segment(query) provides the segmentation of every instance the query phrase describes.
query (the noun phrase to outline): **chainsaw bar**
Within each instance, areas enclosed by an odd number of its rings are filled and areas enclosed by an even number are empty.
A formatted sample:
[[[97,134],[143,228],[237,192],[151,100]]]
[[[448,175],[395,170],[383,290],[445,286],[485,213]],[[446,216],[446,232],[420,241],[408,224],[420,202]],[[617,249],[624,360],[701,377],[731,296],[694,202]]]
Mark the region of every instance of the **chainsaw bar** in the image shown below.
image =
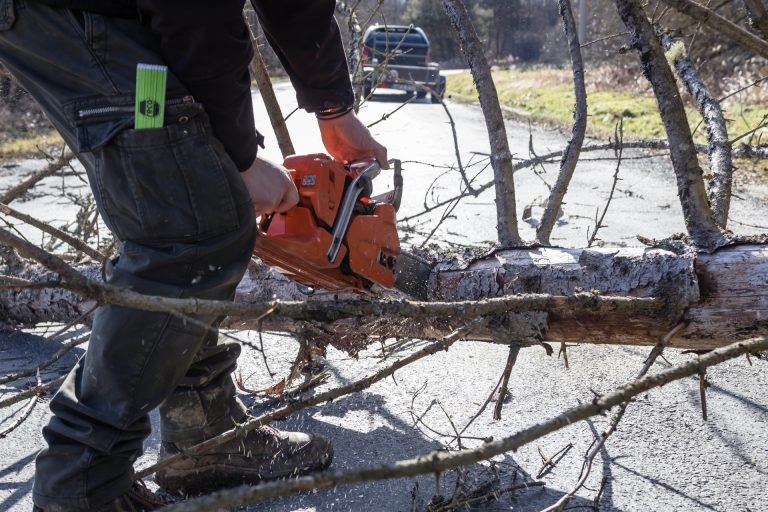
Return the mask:
[[[415,299],[424,301],[429,299],[429,282],[432,271],[432,264],[426,260],[418,256],[401,250],[395,266],[395,281],[394,288],[407,295]]]

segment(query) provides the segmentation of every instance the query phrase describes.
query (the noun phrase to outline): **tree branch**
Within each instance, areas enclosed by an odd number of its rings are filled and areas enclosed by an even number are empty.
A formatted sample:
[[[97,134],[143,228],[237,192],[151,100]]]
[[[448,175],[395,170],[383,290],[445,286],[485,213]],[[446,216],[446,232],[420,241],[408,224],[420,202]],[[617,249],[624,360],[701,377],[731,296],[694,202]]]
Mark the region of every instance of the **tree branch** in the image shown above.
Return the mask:
[[[484,320],[480,318],[474,318],[465,325],[440,341],[433,343],[422,349],[364,378],[349,384],[321,393],[305,400],[285,406],[236,426],[235,428],[187,449],[183,453],[175,455],[136,473],[135,478],[140,479],[153,474],[159,469],[182,459],[204,453],[215,447],[243,436],[248,432],[268,423],[277,418],[283,418],[300,410],[329,401],[336,399],[342,396],[361,391],[382,380],[392,375],[398,370],[418,360],[441,351],[446,351],[453,343],[471,334],[472,330],[482,324]]]
[[[719,101],[711,95],[687,55],[684,44],[680,41],[675,41],[666,34],[661,34],[661,40],[669,60],[674,66],[677,74],[695,101],[697,108],[703,119],[707,129],[708,151],[711,169],[713,177],[709,185],[708,195],[714,219],[718,226],[724,229],[727,224],[731,195],[733,166],[732,161],[732,149],[724,116]]]
[[[22,221],[64,242],[73,248],[85,254],[95,261],[101,263],[106,259],[106,256],[86,243],[61,230],[21,212],[15,210],[0,201],[0,213],[4,214]]]
[[[617,410],[612,414],[609,426],[602,434],[599,439],[595,440],[585,456],[584,462],[579,480],[573,489],[564,495],[553,505],[543,510],[542,512],[561,512],[571,499],[585,483],[590,473],[593,462],[595,457],[605,444],[608,438],[615,432],[618,425],[623,417],[629,402],[626,402],[621,404]],[[645,375],[675,335],[687,326],[687,323],[681,322],[660,339],[644,362],[643,366],[635,378],[639,379]]]
[[[0,196],[0,203],[7,204],[20,197],[42,180],[55,174],[70,163],[74,156],[70,151],[64,150],[59,158],[53,162],[49,163],[44,169],[36,172],[31,176],[22,182],[8,190]]]
[[[512,160],[512,156],[509,148],[507,135],[496,88],[492,78],[490,68],[484,54],[483,47],[476,33],[466,8],[461,0],[443,0],[444,7],[461,43],[461,49],[470,67],[478,92],[480,105],[484,115],[491,149],[491,162],[494,172],[496,193],[497,229],[500,246],[507,248],[522,245],[517,226],[516,205]]]
[[[571,60],[576,103],[574,113],[574,124],[572,130],[572,136],[567,144],[560,164],[560,168],[556,182],[550,194],[536,234],[537,242],[543,245],[549,245],[549,239],[579,158],[587,124],[587,95],[584,80],[584,69],[576,27],[569,0],[558,0],[559,8],[563,23]]]
[[[701,248],[710,250],[725,244],[727,239],[714,221],[707,197],[702,175],[688,121],[676,83],[660,43],[643,10],[636,0],[615,0],[620,17],[632,34],[632,43],[639,52],[645,76],[652,85],[670,146],[671,158],[677,179],[678,195],[680,199],[688,232],[695,244]]]
[[[708,26],[718,33],[730,39],[739,45],[765,58],[768,58],[768,41],[763,40],[740,27],[706,7],[690,0],[661,0],[666,4],[680,12]]]
[[[283,158],[295,154],[295,151],[280,106],[278,102],[260,50],[255,28],[250,21],[249,16],[244,16],[251,38],[254,52],[252,66],[259,91],[265,106]]]
[[[447,318],[455,317],[466,318],[535,310],[546,311],[563,308],[563,313],[578,310],[597,312],[601,310],[630,311],[653,316],[665,310],[665,301],[652,298],[620,297],[604,297],[592,294],[578,294],[571,296],[559,296],[540,294],[531,294],[455,302],[428,302],[405,300],[383,300],[357,299],[341,301],[288,301],[268,300],[248,304],[217,300],[181,299],[146,295],[90,280],[73,269],[59,258],[0,228],[0,243],[15,248],[21,256],[32,258],[64,278],[61,287],[93,299],[102,304],[110,304],[149,311],[171,311],[188,314],[210,316],[232,316],[257,318],[269,313],[273,317],[283,317],[298,320],[331,322],[345,318],[368,316],[387,318],[398,316],[412,318],[440,317]]]
[[[744,5],[749,17],[750,24],[754,30],[756,30],[761,35],[764,40],[768,40],[768,12],[762,0],[743,0]]]

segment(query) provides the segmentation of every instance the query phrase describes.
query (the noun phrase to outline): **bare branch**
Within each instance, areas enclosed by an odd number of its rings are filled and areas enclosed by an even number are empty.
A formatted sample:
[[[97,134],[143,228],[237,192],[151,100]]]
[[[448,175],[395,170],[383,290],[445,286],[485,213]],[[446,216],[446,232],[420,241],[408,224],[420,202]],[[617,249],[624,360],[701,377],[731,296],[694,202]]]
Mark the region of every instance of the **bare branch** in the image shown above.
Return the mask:
[[[680,41],[675,41],[667,35],[661,34],[661,41],[670,61],[674,66],[678,75],[688,91],[694,99],[698,110],[701,115],[707,129],[708,149],[711,169],[713,177],[709,185],[708,195],[711,204],[714,221],[722,228],[726,228],[730,204],[733,166],[732,161],[732,147],[729,138],[725,119],[719,101],[711,95],[687,55],[684,44]]]
[[[662,140],[641,140],[624,142],[622,146],[625,149],[669,150],[669,142]],[[564,154],[564,149],[518,162],[512,165],[513,172],[545,163]],[[429,207],[426,207],[424,211],[399,219],[399,222],[406,222],[422,216],[438,208],[467,196],[463,190],[461,193],[448,199],[440,201]],[[761,158],[768,158],[768,148],[745,146],[736,150],[734,156],[755,156]],[[619,150],[618,142],[612,141],[607,143],[587,146],[582,147],[581,152],[586,152],[610,150]],[[491,181],[477,187],[475,190],[479,193],[489,189],[495,185],[495,181]],[[706,152],[708,148],[704,145],[695,145],[696,152]]]
[[[617,161],[612,183],[608,199],[601,215],[596,221],[594,230],[588,240],[587,247],[591,247],[597,239],[597,235],[599,231],[603,226],[603,223],[608,210],[613,198],[616,187],[619,179],[618,177],[622,161],[623,151],[623,119],[622,117],[615,131],[615,138],[618,145],[618,149],[616,153],[616,157]],[[567,348],[563,347],[563,353],[566,354],[565,349]],[[565,357],[566,366],[567,368],[567,356]]]
[[[494,420],[501,420],[501,414],[504,401],[508,393],[508,385],[510,377],[518,355],[520,351],[520,345],[510,345],[507,362],[503,373],[497,401],[494,409],[493,416]]]
[[[765,58],[768,58],[768,41],[763,40],[747,31],[708,8],[690,0],[661,0],[666,4],[680,12],[689,16],[708,26],[718,33],[730,39],[739,45]]]
[[[579,41],[574,18],[571,8],[570,0],[558,0],[559,7],[569,48],[573,77],[576,104],[574,112],[574,124],[572,130],[572,137],[568,142],[561,161],[558,177],[549,197],[536,234],[537,242],[543,245],[549,245],[549,239],[579,158],[587,124],[587,95],[584,80],[584,70]]]
[[[33,367],[0,377],[0,385],[5,384],[29,376],[34,375],[41,370],[46,368],[58,361],[60,358],[72,349],[86,342],[90,339],[90,335],[86,335],[74,339],[66,343],[52,356],[49,359],[42,363]]]
[[[629,402],[625,402],[613,413],[610,421],[609,428],[604,431],[598,439],[594,441],[590,448],[585,456],[579,480],[574,488],[559,499],[558,502],[542,511],[543,512],[561,512],[571,499],[585,483],[590,473],[593,462],[595,457],[605,444],[608,438],[615,432],[618,425],[623,417]],[[664,349],[675,336],[687,326],[687,323],[681,322],[660,339],[644,362],[643,366],[636,376],[636,380],[642,378],[649,370],[655,361],[662,353]]]
[[[677,180],[678,194],[681,202],[687,229],[695,244],[701,248],[712,249],[721,246],[727,242],[726,237],[714,221],[707,197],[702,175],[688,121],[676,83],[659,41],[643,10],[636,0],[615,0],[621,19],[632,34],[632,43],[639,52],[645,75],[652,85],[670,146],[671,157]]]
[[[248,432],[268,423],[276,418],[283,418],[300,410],[332,400],[353,393],[361,391],[382,380],[392,375],[398,370],[418,360],[441,351],[445,351],[455,342],[471,334],[472,330],[482,324],[484,320],[480,318],[475,318],[445,338],[426,347],[364,378],[346,385],[321,393],[302,401],[293,403],[238,425],[233,429],[187,449],[181,454],[175,455],[136,473],[135,478],[140,479],[155,473],[159,469],[187,457],[203,453],[215,447],[243,436]]]
[[[85,254],[95,261],[101,263],[106,259],[106,256],[97,250],[92,248],[84,242],[72,236],[65,232],[26,214],[19,212],[0,202],[0,212],[11,217],[18,219],[66,243],[75,249]]]
[[[0,401],[0,409],[4,408],[25,400],[31,397],[36,397],[53,389],[57,389],[64,381],[67,375],[63,375],[54,380],[40,384],[23,392],[19,393],[4,400]]]
[[[10,425],[6,428],[0,432],[0,439],[4,438],[14,430],[20,426],[30,415],[35,406],[38,401],[38,394],[29,399],[28,404],[20,416]],[[39,372],[37,374],[37,381],[38,387],[41,383],[41,380]]]
[[[496,192],[497,228],[499,242],[502,247],[510,247],[523,245],[517,228],[516,206],[512,160],[512,156],[509,148],[507,134],[497,93],[483,49],[465,6],[461,0],[443,0],[444,7],[461,43],[461,49],[469,64],[478,92],[480,105],[484,115],[491,149],[491,161],[494,172]]]
[[[244,17],[252,40],[252,44],[254,52],[253,57],[253,66],[254,76],[261,96],[264,103],[282,155],[284,158],[295,153],[295,151],[280,106],[278,102],[261,53],[256,35],[256,28],[251,25],[250,17],[246,15]]]
[[[101,304],[111,304],[150,311],[167,311],[216,317],[223,316],[260,317],[271,311],[273,317],[281,316],[298,320],[309,320],[329,322],[349,317],[370,316],[387,318],[397,315],[413,318],[461,316],[465,318],[498,314],[503,312],[540,311],[562,308],[572,311],[579,309],[598,311],[602,308],[657,314],[665,307],[664,301],[651,298],[619,297],[604,297],[588,294],[569,296],[559,296],[532,294],[493,298],[479,301],[447,302],[427,302],[404,300],[391,300],[373,301],[369,300],[325,301],[280,301],[272,300],[246,304],[218,300],[180,299],[146,295],[90,280],[73,269],[59,258],[23,240],[4,229],[0,229],[0,243],[15,248],[22,256],[32,258],[63,277],[62,287],[94,299]]]
[[[0,203],[7,204],[20,197],[42,180],[55,174],[70,163],[74,156],[70,151],[64,150],[59,158],[49,164],[43,169],[34,173],[34,174],[22,182],[8,190],[0,196]]]
[[[762,0],[743,0],[744,5],[749,17],[750,24],[754,30],[760,33],[763,39],[768,40],[768,12]]]

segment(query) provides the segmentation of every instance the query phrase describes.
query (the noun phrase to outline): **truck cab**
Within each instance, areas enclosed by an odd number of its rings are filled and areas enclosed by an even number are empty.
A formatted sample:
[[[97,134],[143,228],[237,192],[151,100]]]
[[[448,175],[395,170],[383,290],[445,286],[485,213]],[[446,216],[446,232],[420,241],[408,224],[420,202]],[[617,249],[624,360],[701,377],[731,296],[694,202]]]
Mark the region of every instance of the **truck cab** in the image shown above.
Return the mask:
[[[364,97],[369,98],[375,89],[387,89],[404,91],[409,96],[415,95],[421,99],[429,93],[433,103],[441,103],[445,88],[445,77],[440,76],[439,64],[430,61],[432,57],[429,39],[420,27],[399,25],[375,25],[368,28],[363,36],[362,60],[364,76]]]

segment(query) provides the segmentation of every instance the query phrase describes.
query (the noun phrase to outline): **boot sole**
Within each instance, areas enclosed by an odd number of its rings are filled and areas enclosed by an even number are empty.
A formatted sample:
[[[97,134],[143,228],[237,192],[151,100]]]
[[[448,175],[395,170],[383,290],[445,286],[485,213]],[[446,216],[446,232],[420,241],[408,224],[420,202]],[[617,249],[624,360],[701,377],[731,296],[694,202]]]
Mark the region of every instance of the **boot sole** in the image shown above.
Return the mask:
[[[184,496],[190,496],[208,493],[227,488],[236,487],[242,485],[256,485],[260,483],[304,475],[323,470],[330,466],[332,459],[332,455],[327,462],[280,472],[272,471],[260,473],[255,471],[247,471],[241,466],[231,466],[224,464],[212,464],[193,469],[187,469],[175,470],[171,468],[162,469],[155,474],[154,479],[157,485],[166,492]]]

